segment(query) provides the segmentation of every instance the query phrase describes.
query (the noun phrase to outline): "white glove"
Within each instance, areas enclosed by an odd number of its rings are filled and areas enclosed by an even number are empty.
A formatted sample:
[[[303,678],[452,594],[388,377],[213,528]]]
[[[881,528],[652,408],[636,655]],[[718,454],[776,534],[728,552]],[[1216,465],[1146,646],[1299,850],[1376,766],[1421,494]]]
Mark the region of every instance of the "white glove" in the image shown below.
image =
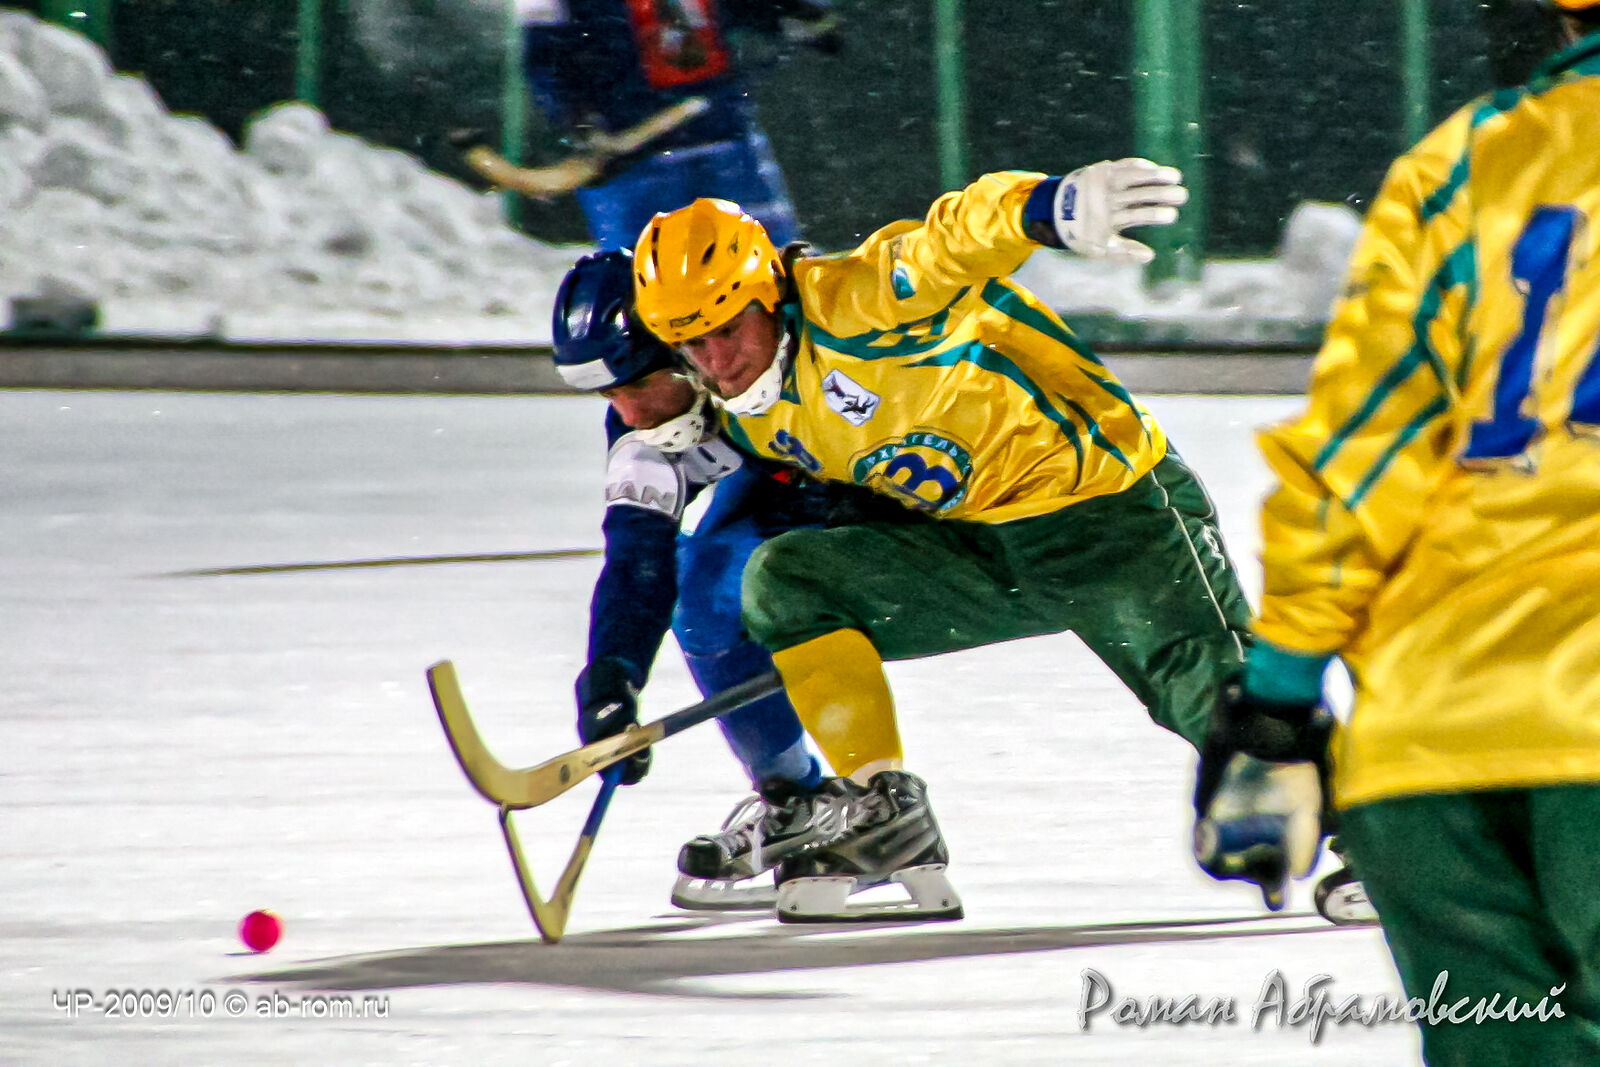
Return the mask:
[[[1103,161],[1077,169],[1062,179],[1054,197],[1052,218],[1056,232],[1066,248],[1085,257],[1138,264],[1149,263],[1155,255],[1151,247],[1121,235],[1129,227],[1167,225],[1177,221],[1178,207],[1189,200],[1180,170],[1140,158],[1129,158],[1115,161]]]

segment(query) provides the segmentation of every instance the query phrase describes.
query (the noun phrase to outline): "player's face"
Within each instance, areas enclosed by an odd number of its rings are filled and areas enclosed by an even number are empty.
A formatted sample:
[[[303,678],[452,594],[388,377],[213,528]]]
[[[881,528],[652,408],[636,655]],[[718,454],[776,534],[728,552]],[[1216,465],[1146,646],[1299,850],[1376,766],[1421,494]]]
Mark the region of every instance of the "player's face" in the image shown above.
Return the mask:
[[[750,388],[776,357],[780,334],[778,317],[756,303],[751,303],[736,317],[717,329],[684,342],[680,347],[683,354],[714,390],[724,398],[737,397]]]
[[[608,400],[624,422],[634,429],[652,429],[688,411],[696,400],[694,386],[682,373],[669,369],[659,369],[634,382],[603,391],[602,395]]]

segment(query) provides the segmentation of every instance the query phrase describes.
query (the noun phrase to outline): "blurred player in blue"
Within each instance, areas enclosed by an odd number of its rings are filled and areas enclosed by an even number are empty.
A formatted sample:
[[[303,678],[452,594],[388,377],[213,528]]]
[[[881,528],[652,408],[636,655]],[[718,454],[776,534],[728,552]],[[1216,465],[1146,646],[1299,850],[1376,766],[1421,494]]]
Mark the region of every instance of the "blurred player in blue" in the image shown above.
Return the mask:
[[[523,0],[525,73],[532,93],[553,128],[578,150],[665,117],[668,129],[610,163],[596,182],[575,191],[592,237],[603,250],[629,247],[651,216],[706,196],[734,199],[761,220],[780,246],[798,237],[792,203],[766,137],[760,129],[730,34],[741,30],[802,43],[826,53],[838,51],[840,39],[828,0]]]
[[[789,529],[848,521],[875,505],[853,489],[801,480],[793,470],[739,453],[719,432],[706,397],[681,370],[676,353],[631,322],[632,255],[612,251],[585,257],[568,273],[557,292],[553,325],[556,365],[568,385],[605,396],[611,404],[604,417],[609,448],[605,487],[605,562],[592,599],[587,664],[576,683],[580,736],[585,743],[615,734],[638,720],[638,696],[670,625],[700,690],[708,696],[772,669],[770,656],[744,633],[740,619],[740,583],[746,560],[764,540]],[[779,692],[719,719],[724,735],[758,792],[735,809],[720,833],[696,837],[681,850],[673,903],[690,908],[761,907],[775,901],[774,887],[740,884],[763,873],[816,838],[837,793],[810,751],[788,697]],[[686,505],[714,483],[715,495],[692,533],[679,533]],[[630,759],[622,781],[631,785],[645,775],[652,755],[648,749]]]

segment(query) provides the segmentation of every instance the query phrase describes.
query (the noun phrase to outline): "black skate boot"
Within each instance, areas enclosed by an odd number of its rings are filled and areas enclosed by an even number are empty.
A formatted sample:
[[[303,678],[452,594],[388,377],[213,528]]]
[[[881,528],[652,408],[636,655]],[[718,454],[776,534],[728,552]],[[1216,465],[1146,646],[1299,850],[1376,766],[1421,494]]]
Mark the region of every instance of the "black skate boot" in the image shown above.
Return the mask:
[[[962,918],[962,903],[944,874],[949,854],[927,799],[927,785],[918,777],[903,771],[884,771],[874,775],[865,789],[846,782],[845,803],[836,820],[835,832],[820,843],[799,851],[779,863],[778,919],[784,922],[918,921]],[[903,886],[911,899],[847,906],[847,897],[860,888],[891,881]]]
[[[746,884],[798,852],[830,836],[841,819],[846,789],[857,789],[843,779],[824,779],[820,785],[810,789],[782,781],[763,784],[762,791],[745,799],[729,816],[720,832],[698,836],[682,846],[678,859],[679,877],[671,895],[672,904],[690,910],[766,909],[774,906],[777,891],[774,884]]]
[[[1378,917],[1367,896],[1358,875],[1346,862],[1319,880],[1314,889],[1313,898],[1316,909],[1325,919],[1336,925],[1374,925],[1378,923]],[[1346,859],[1338,837],[1334,836],[1328,839],[1328,848],[1341,862]]]

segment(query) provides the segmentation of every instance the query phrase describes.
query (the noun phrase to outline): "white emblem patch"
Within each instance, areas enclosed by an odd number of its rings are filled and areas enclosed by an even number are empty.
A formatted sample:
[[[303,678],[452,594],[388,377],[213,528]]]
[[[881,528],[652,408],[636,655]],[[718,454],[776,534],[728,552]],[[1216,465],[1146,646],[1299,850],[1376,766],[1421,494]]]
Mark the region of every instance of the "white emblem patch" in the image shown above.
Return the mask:
[[[824,378],[822,385],[825,398],[830,407],[853,425],[862,426],[874,416],[882,400],[877,394],[866,389],[838,370],[833,370]]]
[[[623,505],[643,508],[663,514],[675,520],[681,519],[686,501],[685,475],[679,464],[656,448],[639,441],[630,434],[619,439],[608,456],[605,495],[607,507]]]
[[[702,485],[714,483],[739,469],[743,461],[740,455],[729,443],[719,436],[714,436],[677,455],[676,459],[683,470],[689,483]]]

